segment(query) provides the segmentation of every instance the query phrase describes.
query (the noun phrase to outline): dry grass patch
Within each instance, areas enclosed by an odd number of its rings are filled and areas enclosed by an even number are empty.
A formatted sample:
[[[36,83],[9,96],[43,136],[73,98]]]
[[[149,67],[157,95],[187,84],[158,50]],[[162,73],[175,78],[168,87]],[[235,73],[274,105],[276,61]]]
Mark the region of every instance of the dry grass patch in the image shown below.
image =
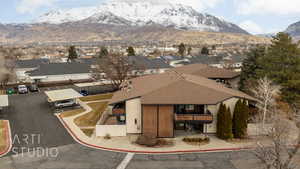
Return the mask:
[[[66,111],[62,113],[61,112],[61,117],[64,118],[74,116],[84,112],[86,110],[82,109],[78,109],[74,110]]]
[[[6,141],[5,126],[4,121],[0,120],[0,152],[3,152],[6,148],[7,146],[6,143],[7,145]]]
[[[109,94],[105,94],[93,95],[79,98],[81,101],[86,102],[101,100],[111,99],[113,95],[112,93],[107,93]]]
[[[75,124],[80,127],[86,127],[95,126],[100,119],[102,115],[103,111],[104,112],[108,105],[108,102],[97,102],[88,104],[92,109],[92,111],[88,113],[78,117],[74,120]]]
[[[94,131],[94,129],[81,129],[84,134],[89,137],[91,137]]]

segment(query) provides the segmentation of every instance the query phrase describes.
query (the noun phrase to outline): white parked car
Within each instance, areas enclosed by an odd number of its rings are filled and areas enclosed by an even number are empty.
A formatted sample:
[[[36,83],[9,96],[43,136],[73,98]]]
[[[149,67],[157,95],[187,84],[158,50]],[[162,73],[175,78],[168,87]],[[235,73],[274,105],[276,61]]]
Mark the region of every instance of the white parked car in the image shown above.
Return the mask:
[[[75,100],[65,100],[63,101],[59,101],[54,103],[55,108],[59,108],[70,107],[77,105],[76,104]]]
[[[28,87],[27,89],[26,85],[18,85],[18,93],[23,94],[28,93]]]

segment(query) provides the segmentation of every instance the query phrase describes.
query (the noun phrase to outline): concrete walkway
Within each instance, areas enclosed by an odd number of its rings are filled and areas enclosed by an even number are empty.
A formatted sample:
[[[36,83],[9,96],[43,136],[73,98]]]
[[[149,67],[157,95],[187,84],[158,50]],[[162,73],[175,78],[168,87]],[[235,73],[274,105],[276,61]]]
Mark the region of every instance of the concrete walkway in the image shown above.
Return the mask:
[[[228,151],[246,149],[253,146],[253,143],[250,142],[246,143],[230,143],[219,139],[214,136],[210,136],[210,143],[208,144],[199,146],[195,145],[189,145],[181,140],[186,136],[181,136],[171,139],[174,144],[173,146],[157,148],[153,148],[140,146],[134,143],[138,136],[134,135],[129,136],[125,137],[113,137],[108,140],[101,137],[97,137],[94,135],[91,137],[86,136],[81,130],[74,122],[74,119],[87,113],[91,111],[91,108],[87,105],[89,102],[80,102],[81,105],[86,111],[80,114],[71,117],[63,118],[58,114],[56,115],[74,139],[79,143],[86,146],[98,149],[121,152],[128,152],[145,154],[150,153],[164,154],[165,153],[175,153],[196,152],[200,152],[223,151]],[[104,102],[108,100],[103,100]]]

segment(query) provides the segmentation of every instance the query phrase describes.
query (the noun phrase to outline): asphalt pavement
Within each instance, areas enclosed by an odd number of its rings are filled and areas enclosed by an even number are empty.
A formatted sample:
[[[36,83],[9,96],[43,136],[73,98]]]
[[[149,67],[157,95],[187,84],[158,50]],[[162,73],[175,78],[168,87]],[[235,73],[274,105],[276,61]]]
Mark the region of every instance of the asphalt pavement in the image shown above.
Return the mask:
[[[54,115],[54,111],[49,105],[46,100],[46,95],[42,92],[38,93],[34,93],[21,95],[14,95],[9,97],[10,108],[8,109],[4,115],[4,119],[10,120],[11,130],[12,132],[13,148],[11,153],[18,152],[22,152],[31,151],[35,148],[48,148],[71,144],[75,142],[73,139],[67,132],[63,126],[59,121]]]

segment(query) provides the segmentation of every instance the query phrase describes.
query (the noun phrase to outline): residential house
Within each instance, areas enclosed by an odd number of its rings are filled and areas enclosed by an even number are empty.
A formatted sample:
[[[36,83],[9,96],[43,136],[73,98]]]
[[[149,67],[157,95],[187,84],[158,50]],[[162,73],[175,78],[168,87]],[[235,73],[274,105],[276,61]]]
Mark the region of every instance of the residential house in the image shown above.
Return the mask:
[[[35,82],[48,83],[66,82],[71,81],[81,81],[79,82],[86,81],[91,81],[92,77],[91,68],[89,64],[73,62],[67,63],[69,62],[65,63],[56,63],[42,64],[36,69],[31,71],[27,71],[26,74],[32,82],[37,81]]]
[[[49,59],[31,59],[29,60],[17,60],[16,62],[16,66],[15,71],[18,81],[28,81],[28,76],[26,74],[27,71],[31,71],[37,69],[40,65],[44,64],[48,64],[49,63]]]
[[[167,64],[161,59],[160,58],[150,59],[146,57],[142,56],[129,56],[129,62],[134,65],[135,65],[140,69],[143,71],[137,70],[133,70],[133,74],[139,75],[142,74],[142,75],[149,74],[154,74],[163,73],[167,70],[173,67]]]
[[[240,99],[245,99],[251,101],[256,101],[252,97],[242,92],[228,88],[221,84],[202,76],[173,72],[162,73],[164,74],[148,75],[132,79],[123,85],[122,90],[116,92],[109,103],[112,107],[112,115],[107,119],[108,123],[104,122],[104,125],[111,125],[122,124],[125,133],[120,133],[118,129],[118,134],[126,135],[127,134],[141,134],[164,138],[172,137],[176,137],[176,131],[180,130],[184,131],[188,129],[193,129],[203,133],[216,133],[217,113],[221,103],[226,104],[233,113],[236,102]],[[112,124],[113,120],[117,123]]]
[[[192,64],[180,67],[179,67],[169,70],[170,71],[174,71],[180,73],[189,74],[198,76],[205,77],[209,79],[214,80],[221,83],[225,84],[226,86],[231,88],[238,89],[239,85],[238,85],[240,78],[240,73],[230,70],[219,68],[218,68],[203,64]]]

